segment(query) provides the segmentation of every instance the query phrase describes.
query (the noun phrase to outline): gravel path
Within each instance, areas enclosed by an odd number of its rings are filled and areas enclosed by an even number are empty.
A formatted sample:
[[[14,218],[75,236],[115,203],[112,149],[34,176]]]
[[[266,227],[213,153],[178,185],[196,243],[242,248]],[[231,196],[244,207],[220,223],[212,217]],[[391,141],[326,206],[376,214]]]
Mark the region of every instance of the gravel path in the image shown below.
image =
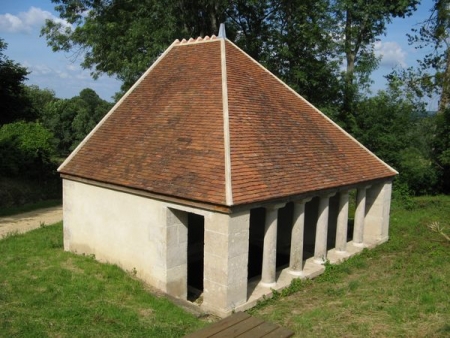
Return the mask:
[[[5,217],[0,217],[0,239],[9,233],[13,233],[17,231],[19,233],[23,233],[40,227],[41,224],[50,225],[58,222],[63,219],[62,206],[55,207],[47,208]]]

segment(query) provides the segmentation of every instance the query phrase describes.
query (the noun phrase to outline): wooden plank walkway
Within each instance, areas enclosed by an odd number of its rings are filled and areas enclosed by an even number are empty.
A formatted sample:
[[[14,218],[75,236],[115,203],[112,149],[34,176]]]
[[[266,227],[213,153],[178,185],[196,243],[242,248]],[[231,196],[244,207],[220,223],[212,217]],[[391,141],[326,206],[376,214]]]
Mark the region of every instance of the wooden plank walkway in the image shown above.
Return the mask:
[[[209,337],[220,338],[233,338],[237,337],[242,338],[257,338],[261,337],[270,338],[282,338],[291,337],[294,335],[293,331],[251,316],[244,312],[240,312],[221,320],[201,330],[185,336],[185,338],[205,338]]]

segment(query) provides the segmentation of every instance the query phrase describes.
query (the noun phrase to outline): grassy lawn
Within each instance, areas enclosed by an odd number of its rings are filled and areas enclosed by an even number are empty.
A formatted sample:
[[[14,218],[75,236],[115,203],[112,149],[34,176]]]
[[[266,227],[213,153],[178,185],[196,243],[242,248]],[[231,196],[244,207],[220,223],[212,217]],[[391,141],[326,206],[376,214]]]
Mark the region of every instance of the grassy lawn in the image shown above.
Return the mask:
[[[78,256],[62,250],[62,223],[55,226],[48,226],[23,235],[10,236],[0,241],[0,328],[0,337],[179,337],[195,330],[206,324],[174,305],[165,298],[152,295],[144,286],[116,266],[98,263],[92,257]]]
[[[298,283],[290,288],[298,292],[285,296],[281,295],[250,311],[254,315],[290,328],[300,337],[437,337],[450,336],[450,243],[441,235],[431,231],[427,226],[433,222],[439,222],[441,226],[446,226],[445,233],[450,236],[450,196],[416,198],[408,210],[398,207],[393,207],[391,217],[390,240],[377,248],[363,253],[338,266],[329,267],[326,273],[312,281]],[[290,290],[283,294],[289,294]]]
[[[450,196],[415,198],[410,208],[392,207],[390,241],[370,251],[366,251],[338,266],[329,266],[326,273],[312,281],[296,282],[291,288],[251,310],[251,314],[292,329],[298,337],[437,337],[450,336],[450,243],[441,235],[426,227],[434,221],[446,227],[445,233],[450,234]],[[58,224],[39,229],[23,235],[10,236],[0,241],[0,337],[179,337],[208,324],[177,307],[163,297],[152,295],[144,285],[115,266],[97,263],[93,258],[64,252],[62,248],[62,225]]]

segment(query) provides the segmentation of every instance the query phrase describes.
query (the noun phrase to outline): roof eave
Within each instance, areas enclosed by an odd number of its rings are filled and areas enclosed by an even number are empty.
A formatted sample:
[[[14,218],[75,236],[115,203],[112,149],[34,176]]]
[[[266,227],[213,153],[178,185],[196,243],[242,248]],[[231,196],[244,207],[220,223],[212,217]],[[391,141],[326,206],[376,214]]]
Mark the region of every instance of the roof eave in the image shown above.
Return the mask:
[[[248,210],[259,207],[264,207],[275,204],[286,203],[298,201],[313,197],[328,195],[351,190],[364,186],[369,186],[386,182],[390,182],[394,179],[395,175],[350,184],[341,186],[332,187],[320,190],[309,191],[287,196],[282,196],[265,200],[250,202],[246,202],[234,205],[229,205],[213,203],[185,198],[153,192],[135,188],[123,186],[111,183],[97,181],[64,173],[61,173],[61,178],[68,180],[91,185],[111,190],[118,191],[157,200],[164,202],[178,204],[210,211],[230,214],[241,211]]]

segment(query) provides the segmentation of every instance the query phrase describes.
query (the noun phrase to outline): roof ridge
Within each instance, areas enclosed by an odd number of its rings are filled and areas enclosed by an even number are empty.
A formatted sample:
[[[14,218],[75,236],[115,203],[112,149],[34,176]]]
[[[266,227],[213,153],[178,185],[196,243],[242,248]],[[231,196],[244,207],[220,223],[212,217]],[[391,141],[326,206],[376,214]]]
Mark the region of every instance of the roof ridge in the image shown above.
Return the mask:
[[[224,149],[225,179],[225,194],[226,204],[229,206],[233,205],[233,197],[231,169],[231,148],[230,127],[229,116],[228,93],[228,82],[227,75],[226,54],[226,50],[225,39],[220,38],[220,49],[221,67],[222,89],[223,120],[224,144]]]
[[[189,40],[183,39],[181,41],[178,39],[175,40],[173,44],[177,45],[181,45],[198,43],[212,41],[219,40],[222,38],[219,38],[215,35],[211,35],[211,37],[209,36],[202,37],[200,36],[195,39],[191,37]]]

